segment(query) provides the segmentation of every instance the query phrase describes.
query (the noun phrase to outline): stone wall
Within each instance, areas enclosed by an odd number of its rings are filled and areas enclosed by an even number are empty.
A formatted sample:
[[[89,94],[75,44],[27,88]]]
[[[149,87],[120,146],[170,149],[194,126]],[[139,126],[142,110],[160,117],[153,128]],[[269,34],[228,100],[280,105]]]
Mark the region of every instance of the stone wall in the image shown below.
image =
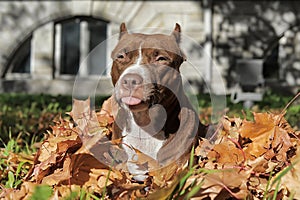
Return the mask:
[[[281,80],[283,85],[294,86],[300,85],[300,45],[299,41],[300,37],[300,4],[296,1],[247,1],[214,1],[214,26],[213,30],[214,50],[215,59],[218,65],[222,66],[225,70],[224,75],[226,78],[228,86],[232,86],[233,80],[235,77],[235,66],[237,59],[260,59],[264,60],[264,73],[265,77],[278,83],[278,80]]]
[[[153,27],[166,29],[169,32],[174,29],[175,23],[180,23],[184,34],[189,36],[199,43],[204,39],[202,28],[202,15],[200,3],[195,1],[168,1],[164,2],[156,1],[119,1],[74,0],[70,1],[0,1],[0,72],[1,76],[0,91],[5,92],[9,91],[24,92],[32,92],[36,93],[43,92],[52,92],[56,90],[49,90],[45,85],[51,84],[51,80],[60,78],[55,76],[53,48],[54,40],[52,36],[55,29],[52,21],[62,18],[74,16],[89,16],[102,19],[109,22],[109,30],[108,37],[118,33],[120,22],[126,22],[129,30],[140,30],[145,27]],[[31,74],[19,77],[10,73],[10,62],[15,56],[17,51],[24,42],[29,36],[32,37],[31,48]],[[57,93],[71,93],[70,89],[73,79],[64,81],[68,90],[57,90]],[[36,86],[20,87],[20,85],[29,85],[34,82]],[[109,45],[109,50],[111,50],[116,41]],[[108,91],[97,91],[100,93]],[[192,48],[187,45],[187,49]],[[43,84],[44,80],[48,84]]]
[[[203,2],[195,1],[109,1],[87,0],[73,0],[69,1],[0,1],[0,72],[1,76],[0,87],[0,92],[19,91],[39,93],[43,92],[72,93],[71,88],[76,77],[65,79],[56,75],[53,51],[53,44],[54,21],[60,19],[73,16],[88,16],[104,20],[109,22],[108,38],[118,33],[120,23],[125,21],[130,31],[139,31],[146,27],[152,27],[156,29],[147,29],[149,33],[164,29],[166,34],[173,30],[175,23],[180,23],[184,35],[193,40],[183,41],[182,47],[188,56],[188,61],[197,67],[196,72],[192,65],[187,62],[182,66],[182,72],[191,79],[200,78],[196,74],[197,70],[201,72],[204,78],[212,73],[211,84],[221,88],[218,84],[225,80],[228,89],[232,87],[236,78],[235,67],[237,59],[263,59],[265,67],[264,73],[270,81],[277,82],[281,80],[280,84],[288,86],[300,86],[300,4],[296,1],[289,0],[275,1],[263,1],[213,0],[210,12],[212,12],[212,43],[210,35],[206,35]],[[10,62],[15,56],[17,51],[28,37],[32,37],[31,68],[31,73],[20,77],[10,73]],[[213,46],[213,62],[216,67],[211,73],[208,68],[211,67],[209,59],[205,59],[205,55],[209,57],[211,52],[204,52],[210,41]],[[55,90],[45,86],[51,84],[51,80],[55,86],[57,82],[64,83],[68,89]],[[97,93],[110,93],[112,85],[107,83],[107,90],[100,89]],[[109,42],[108,51],[109,53],[117,41],[116,39]],[[216,78],[215,74],[221,72],[223,80]],[[204,46],[204,49],[199,48],[199,44]],[[29,86],[32,82],[35,86]],[[108,83],[111,81],[106,77]]]

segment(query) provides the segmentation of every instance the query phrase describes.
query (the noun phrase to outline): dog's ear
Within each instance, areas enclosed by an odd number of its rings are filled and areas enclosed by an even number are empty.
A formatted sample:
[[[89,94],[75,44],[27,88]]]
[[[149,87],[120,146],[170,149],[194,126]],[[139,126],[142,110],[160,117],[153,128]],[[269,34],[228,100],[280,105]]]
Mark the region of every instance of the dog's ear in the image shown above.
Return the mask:
[[[179,24],[177,22],[175,26],[175,27],[172,33],[172,34],[175,38],[177,43],[179,44],[181,41],[181,28]]]
[[[181,40],[181,28],[179,24],[177,23],[176,22],[175,27],[172,33],[172,37],[173,35],[178,45],[180,44]],[[182,51],[181,49],[180,51],[180,56],[182,57],[182,61],[181,59],[180,64],[185,61],[187,60],[186,57],[186,56]]]
[[[124,34],[128,34],[128,33],[125,23],[124,22],[120,25],[120,29],[119,38],[120,40],[121,38]]]

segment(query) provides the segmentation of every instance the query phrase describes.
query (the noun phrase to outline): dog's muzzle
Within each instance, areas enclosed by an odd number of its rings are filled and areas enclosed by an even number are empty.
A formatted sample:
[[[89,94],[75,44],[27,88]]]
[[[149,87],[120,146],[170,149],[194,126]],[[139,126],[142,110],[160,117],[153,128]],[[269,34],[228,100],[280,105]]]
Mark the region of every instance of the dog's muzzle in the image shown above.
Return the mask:
[[[130,106],[136,105],[141,103],[144,98],[140,95],[142,94],[138,94],[139,90],[142,90],[143,84],[143,79],[139,74],[133,73],[128,73],[130,74],[125,74],[120,81],[120,86],[119,90],[123,90],[123,95],[120,100],[123,103]]]
[[[115,95],[117,100],[120,105],[126,106],[133,110],[139,108],[148,108],[152,104],[153,96],[155,92],[155,80],[153,76],[153,72],[151,73],[148,67],[143,65],[132,65],[125,70],[120,77],[116,85],[115,90]]]

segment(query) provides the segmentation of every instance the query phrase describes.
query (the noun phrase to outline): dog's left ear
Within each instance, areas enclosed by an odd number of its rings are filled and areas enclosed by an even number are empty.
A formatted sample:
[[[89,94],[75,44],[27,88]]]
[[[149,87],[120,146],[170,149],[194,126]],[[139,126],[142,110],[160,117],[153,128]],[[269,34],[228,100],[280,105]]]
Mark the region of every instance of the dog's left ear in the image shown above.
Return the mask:
[[[177,43],[179,44],[181,41],[181,28],[179,24],[177,22],[175,26],[175,27],[172,33],[172,34],[175,38]]]
[[[180,44],[181,40],[181,28],[179,24],[177,23],[176,22],[175,27],[171,35],[174,36],[175,39],[178,45]],[[181,49],[180,52],[182,59],[183,59],[181,63],[184,61],[186,61],[186,57],[184,53],[183,53]]]
[[[124,22],[120,25],[120,29],[119,38],[120,40],[121,38],[124,34],[128,34],[128,33],[125,23]]]

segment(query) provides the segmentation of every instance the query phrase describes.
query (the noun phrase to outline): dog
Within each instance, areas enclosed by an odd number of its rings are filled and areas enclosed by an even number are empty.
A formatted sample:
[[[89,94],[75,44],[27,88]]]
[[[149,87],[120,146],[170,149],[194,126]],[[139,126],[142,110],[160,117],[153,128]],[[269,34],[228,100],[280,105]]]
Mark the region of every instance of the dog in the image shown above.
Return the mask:
[[[200,123],[198,116],[189,101],[184,92],[180,71],[180,66],[186,59],[186,57],[180,48],[181,34],[181,27],[177,22],[171,35],[156,34],[128,33],[125,23],[120,24],[119,40],[111,55],[113,62],[111,70],[111,78],[115,89],[112,98],[117,106],[115,121],[113,125],[113,130],[112,139],[122,139],[122,147],[127,155],[127,169],[136,181],[143,181],[148,177],[149,167],[138,162],[139,152],[140,152],[158,163],[159,167],[165,166],[179,159],[190,152],[192,146],[197,142],[199,137],[205,137],[206,127]]]

